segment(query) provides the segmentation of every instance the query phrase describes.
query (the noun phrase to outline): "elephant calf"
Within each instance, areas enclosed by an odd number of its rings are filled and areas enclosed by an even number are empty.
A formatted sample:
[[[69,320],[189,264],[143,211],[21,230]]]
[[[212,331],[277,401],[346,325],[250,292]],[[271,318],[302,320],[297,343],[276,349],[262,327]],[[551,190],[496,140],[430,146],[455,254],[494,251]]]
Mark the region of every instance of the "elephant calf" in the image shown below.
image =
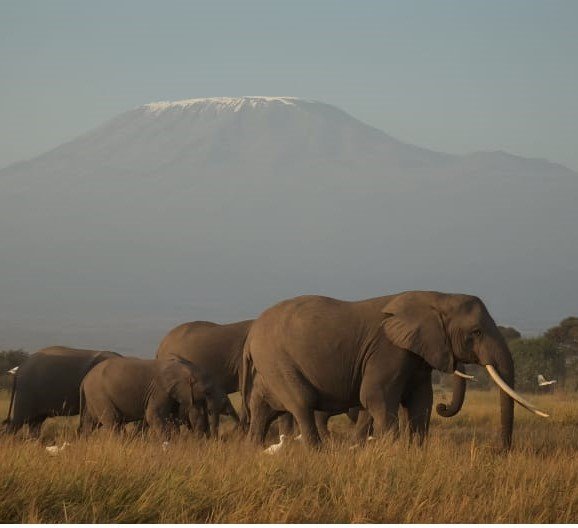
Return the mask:
[[[169,434],[174,424],[174,415],[181,416],[190,428],[203,424],[204,432],[214,437],[218,437],[218,418],[220,413],[228,414],[238,421],[236,413],[224,391],[214,383],[210,377],[198,367],[185,360],[147,360],[135,358],[115,358],[103,362],[90,371],[81,384],[80,432],[87,433],[100,425],[116,429],[125,423],[142,420],[155,431],[165,436]]]

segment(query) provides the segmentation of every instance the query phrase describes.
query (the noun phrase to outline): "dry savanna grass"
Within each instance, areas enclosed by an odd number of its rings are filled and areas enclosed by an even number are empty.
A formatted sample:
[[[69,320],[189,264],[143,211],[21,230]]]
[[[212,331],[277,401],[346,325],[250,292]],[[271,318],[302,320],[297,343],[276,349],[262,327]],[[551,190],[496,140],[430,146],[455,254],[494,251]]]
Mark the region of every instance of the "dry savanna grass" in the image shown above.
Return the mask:
[[[40,442],[26,439],[24,435],[0,438],[0,519],[4,522],[160,522],[411,522],[415,523],[520,522],[565,523],[578,521],[578,412],[574,393],[561,393],[531,397],[553,416],[547,421],[516,408],[515,448],[508,454],[497,453],[498,393],[469,391],[463,411],[452,420],[433,416],[429,440],[423,448],[408,444],[406,436],[396,443],[386,438],[370,442],[364,447],[351,449],[350,426],[344,416],[332,418],[330,425],[335,440],[319,451],[310,450],[295,440],[276,455],[267,455],[226,430],[221,442],[198,440],[184,434],[163,450],[159,438],[116,436],[102,430],[87,439],[76,439],[73,433],[77,418],[51,420],[45,424]],[[72,444],[56,456],[49,456],[45,445],[66,440]],[[7,400],[4,394],[0,411],[3,415]],[[436,402],[445,396],[437,393]]]

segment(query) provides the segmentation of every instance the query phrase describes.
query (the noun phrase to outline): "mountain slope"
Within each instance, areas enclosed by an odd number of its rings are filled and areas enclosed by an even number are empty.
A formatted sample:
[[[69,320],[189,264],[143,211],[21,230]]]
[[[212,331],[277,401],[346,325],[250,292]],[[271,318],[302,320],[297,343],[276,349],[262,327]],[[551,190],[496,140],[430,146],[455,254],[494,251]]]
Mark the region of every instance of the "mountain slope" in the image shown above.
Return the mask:
[[[286,97],[204,98],[172,103],[154,103],[127,112],[55,150],[0,171],[0,232],[2,243],[0,329],[6,346],[41,346],[52,335],[52,342],[105,346],[150,354],[170,324],[193,319],[233,320],[255,315],[272,302],[301,293],[321,293],[348,298],[361,298],[395,290],[423,288],[475,292],[484,298],[497,318],[530,331],[548,325],[577,310],[578,286],[573,278],[578,270],[578,175],[558,164],[491,151],[456,157],[406,144],[362,123],[331,105]]]

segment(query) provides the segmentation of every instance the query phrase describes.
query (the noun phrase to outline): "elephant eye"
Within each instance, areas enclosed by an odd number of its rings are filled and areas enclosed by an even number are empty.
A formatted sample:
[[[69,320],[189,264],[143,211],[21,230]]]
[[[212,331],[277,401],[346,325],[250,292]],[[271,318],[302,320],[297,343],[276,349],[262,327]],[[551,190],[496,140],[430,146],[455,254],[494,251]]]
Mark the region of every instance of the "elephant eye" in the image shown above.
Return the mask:
[[[472,336],[476,338],[480,338],[482,335],[482,331],[480,329],[476,329],[472,331]]]

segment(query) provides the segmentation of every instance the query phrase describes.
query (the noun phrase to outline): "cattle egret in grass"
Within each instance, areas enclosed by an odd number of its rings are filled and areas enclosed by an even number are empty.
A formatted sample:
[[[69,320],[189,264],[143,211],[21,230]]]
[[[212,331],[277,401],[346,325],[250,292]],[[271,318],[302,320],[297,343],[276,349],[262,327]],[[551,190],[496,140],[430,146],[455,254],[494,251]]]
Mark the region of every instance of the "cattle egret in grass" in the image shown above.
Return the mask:
[[[541,374],[537,375],[538,385],[541,387],[549,386],[554,384],[557,383],[557,380],[546,380],[544,376]]]
[[[7,373],[11,375],[15,375],[19,367],[17,366],[7,371]]]
[[[274,444],[264,450],[265,453],[269,454],[273,454],[280,450],[283,444],[285,439],[285,435],[281,434],[279,438],[279,442],[280,443]]]
[[[162,444],[162,449],[165,453],[168,449],[169,443],[168,441],[164,441]]]
[[[71,445],[70,443],[66,442],[64,442],[59,448],[57,445],[49,446],[46,447],[46,451],[52,456],[56,456],[59,452],[63,451],[67,446]]]

